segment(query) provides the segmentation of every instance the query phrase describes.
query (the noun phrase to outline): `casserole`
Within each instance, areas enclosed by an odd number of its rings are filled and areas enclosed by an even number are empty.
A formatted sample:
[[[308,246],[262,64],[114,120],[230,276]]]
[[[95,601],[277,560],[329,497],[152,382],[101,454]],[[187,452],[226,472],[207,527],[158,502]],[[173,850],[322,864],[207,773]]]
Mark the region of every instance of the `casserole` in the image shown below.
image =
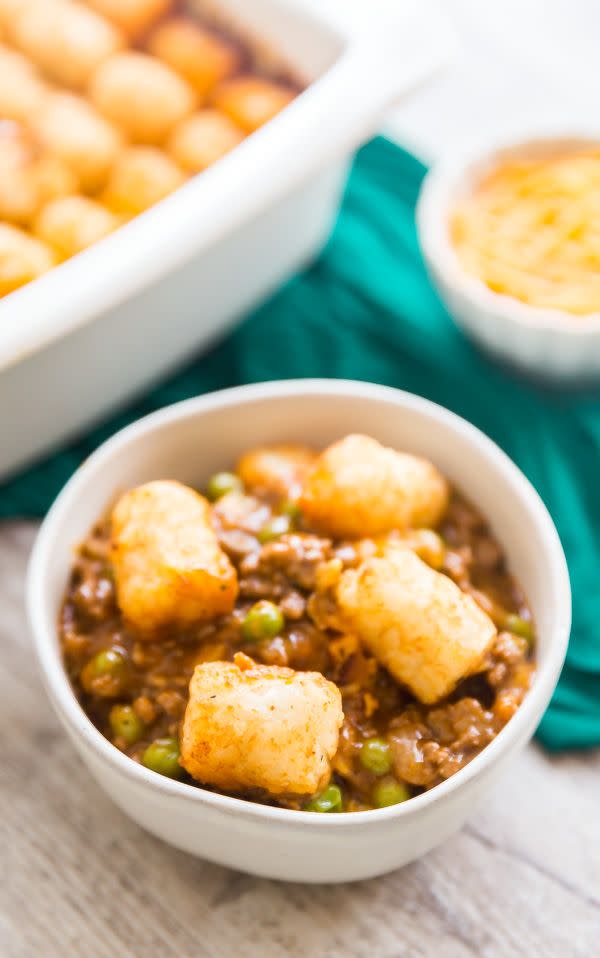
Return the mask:
[[[357,880],[390,871],[426,852],[458,829],[511,758],[531,737],[551,696],[564,660],[570,624],[570,592],[565,560],[554,526],[538,495],[509,459],[477,429],[440,407],[406,393],[369,384],[338,381],[304,380],[237,388],[180,403],[137,422],[107,442],[80,468],[49,512],[34,549],[28,575],[27,604],[37,652],[46,688],[62,723],[97,781],[123,810],[149,831],[188,852],[252,873],[286,880],[322,882]],[[495,739],[466,766],[432,790],[395,807],[330,816],[254,804],[160,777],[116,750],[93,725],[81,709],[65,671],[58,640],[57,619],[72,560],[72,550],[119,491],[161,475],[199,486],[224,463],[233,462],[249,443],[268,444],[282,439],[323,446],[350,428],[370,434],[379,441],[430,459],[486,515],[514,573],[529,600],[538,631],[538,670],[531,688],[517,712]]]
[[[251,41],[276,54],[308,88],[291,106],[210,169],[102,241],[0,301],[0,406],[13,414],[4,417],[0,477],[12,471],[115,408],[209,342],[317,253],[331,229],[346,175],[349,154],[374,131],[387,106],[438,66],[448,49],[448,34],[434,7],[406,0],[399,5],[381,0],[377,17],[358,0],[320,4],[313,0],[258,0],[249,7],[240,0],[219,0],[217,13]]]

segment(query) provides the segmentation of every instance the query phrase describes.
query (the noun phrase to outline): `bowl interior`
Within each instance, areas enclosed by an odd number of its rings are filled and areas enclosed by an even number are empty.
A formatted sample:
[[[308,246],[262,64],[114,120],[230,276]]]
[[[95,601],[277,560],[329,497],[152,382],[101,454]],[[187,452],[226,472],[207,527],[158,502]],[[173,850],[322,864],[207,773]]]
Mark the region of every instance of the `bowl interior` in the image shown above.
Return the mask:
[[[83,465],[59,497],[46,523],[32,564],[30,588],[37,638],[43,631],[45,651],[62,672],[55,625],[72,558],[73,549],[118,493],[135,484],[158,478],[174,478],[200,488],[212,472],[232,466],[241,452],[254,445],[278,441],[301,441],[320,447],[350,432],[366,432],[386,444],[430,458],[452,482],[483,511],[507,554],[510,567],[529,599],[538,626],[540,666],[553,654],[552,670],[559,668],[564,652],[560,638],[567,631],[570,607],[566,569],[558,537],[542,503],[532,487],[500,449],[468,423],[429,402],[395,390],[356,383],[302,381],[234,389],[181,403],[138,422],[113,438]]]

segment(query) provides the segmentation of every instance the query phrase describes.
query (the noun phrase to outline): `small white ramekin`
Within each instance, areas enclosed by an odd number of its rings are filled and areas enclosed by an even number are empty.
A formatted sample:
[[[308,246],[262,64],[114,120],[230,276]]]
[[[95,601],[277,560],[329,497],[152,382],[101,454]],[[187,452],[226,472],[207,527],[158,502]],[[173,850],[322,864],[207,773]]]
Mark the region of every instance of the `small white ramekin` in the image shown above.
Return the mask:
[[[78,751],[100,785],[134,821],[164,840],[188,852],[243,871],[278,879],[309,882],[351,881],[385,873],[421,855],[458,829],[516,752],[530,739],[553,693],[564,659],[570,627],[570,591],[566,564],[556,530],[537,493],[508,457],[476,428],[441,407],[407,393],[366,383],[320,380],[297,380],[236,388],[182,402],[137,421],[104,444],[79,469],[57,499],[42,526],[30,562],[27,591],[28,612],[43,679],[54,708]],[[538,629],[538,672],[523,705],[494,741],[466,767],[435,789],[394,807],[350,814],[324,815],[269,807],[209,792],[153,773],[121,753],[92,724],[77,701],[63,666],[56,625],[75,547],[119,490],[156,478],[174,478],[200,487],[212,472],[232,465],[241,451],[253,445],[277,441],[307,442],[319,447],[351,431],[367,433],[387,444],[429,457],[487,515],[507,555],[511,568],[529,598]],[[64,788],[78,787],[66,780]]]
[[[546,127],[540,131],[524,136],[512,135],[496,142],[471,146],[436,163],[424,179],[417,208],[417,222],[420,244],[428,269],[442,299],[456,323],[475,341],[497,358],[545,381],[574,385],[585,385],[600,377],[600,313],[577,316],[558,310],[533,307],[509,296],[494,292],[482,281],[464,269],[453,247],[449,232],[449,216],[455,202],[465,196],[483,176],[506,157],[521,153],[542,152],[559,147],[574,147],[600,143],[599,130],[558,130]]]

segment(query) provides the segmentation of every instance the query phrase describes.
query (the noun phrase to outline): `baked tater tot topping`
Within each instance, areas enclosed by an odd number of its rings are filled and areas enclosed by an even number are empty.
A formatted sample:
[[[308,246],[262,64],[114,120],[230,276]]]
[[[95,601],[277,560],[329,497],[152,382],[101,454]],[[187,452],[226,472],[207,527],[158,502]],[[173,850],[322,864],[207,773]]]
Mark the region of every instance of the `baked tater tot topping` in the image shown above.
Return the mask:
[[[207,620],[230,611],[237,595],[237,578],[235,570],[220,547],[212,525],[208,501],[191,489],[174,481],[153,481],[121,496],[112,512],[111,560],[114,570],[119,604],[126,618],[142,632],[147,633],[168,625],[187,625]]]
[[[105,203],[115,211],[128,215],[135,215],[142,212],[157,203],[178,188],[184,181],[184,175],[177,165],[162,151],[153,147],[138,146],[128,148],[121,153],[114,165],[104,196]]]
[[[124,41],[120,33],[110,22],[84,6],[63,0],[27,4],[11,23],[11,36],[16,46],[51,80],[69,87],[83,88],[95,69],[107,58],[121,47]]]
[[[323,532],[341,537],[355,538],[378,535],[396,529],[436,525],[448,504],[448,487],[446,481],[432,463],[420,457],[387,448],[368,436],[350,435],[328,447],[318,458],[303,484],[300,505],[308,519]]]
[[[149,52],[167,64],[190,84],[200,99],[204,98],[215,85],[238,70],[242,60],[242,56],[239,47],[207,30],[191,18],[169,18],[159,25],[149,38],[148,43]]]
[[[86,0],[87,4],[105,17],[118,27],[131,39],[137,39],[168,13],[174,4],[174,0]]]
[[[136,52],[122,52],[108,59],[98,68],[92,78],[89,89],[91,100],[102,114],[135,143],[158,144],[164,141],[174,125],[193,110],[194,98],[191,88],[173,71],[163,63],[145,54]]]
[[[312,795],[328,782],[331,772],[331,761],[337,749],[339,730],[344,718],[339,689],[317,672],[298,672],[278,666],[257,664],[243,653],[237,653],[233,662],[213,662],[197,665],[192,678],[181,738],[181,758],[183,766],[196,780],[235,792],[258,789],[273,795]]]
[[[4,224],[0,224],[0,295],[4,295],[15,290],[41,275],[53,266],[55,262],[55,257],[51,249],[45,244],[37,240],[18,228]]]
[[[57,198],[46,204],[34,223],[34,231],[38,237],[55,249],[59,257],[65,259],[75,255],[112,232],[119,224],[119,220],[112,213],[99,203],[87,197],[72,195]]]
[[[206,169],[244,140],[244,133],[226,116],[216,110],[206,109],[190,115],[175,127],[166,146],[174,160],[189,173],[197,173]]]
[[[95,193],[104,186],[121,147],[122,141],[120,134],[84,98],[68,93],[53,93],[45,101],[43,110],[36,115],[32,126],[42,145],[48,152],[59,157],[72,171],[84,192]]]
[[[189,10],[176,0],[0,0],[0,224],[17,226],[31,235],[49,237],[60,262],[100,239],[127,220],[142,213],[223,158],[300,90],[293,82],[274,81],[265,71],[261,56],[231,32],[230,23],[218,23],[204,11]],[[242,81],[229,106],[237,104],[244,122],[238,125],[226,110],[212,104],[213,95],[225,83]],[[29,142],[26,150],[16,149],[4,124],[18,124],[20,138]],[[228,98],[228,88],[223,86],[219,95]],[[12,292],[11,281],[3,289]]]
[[[283,85],[255,76],[240,76],[225,81],[216,87],[212,95],[212,103],[232,119],[234,123],[247,132],[253,132],[273,118],[293,100],[295,95],[293,90]]]

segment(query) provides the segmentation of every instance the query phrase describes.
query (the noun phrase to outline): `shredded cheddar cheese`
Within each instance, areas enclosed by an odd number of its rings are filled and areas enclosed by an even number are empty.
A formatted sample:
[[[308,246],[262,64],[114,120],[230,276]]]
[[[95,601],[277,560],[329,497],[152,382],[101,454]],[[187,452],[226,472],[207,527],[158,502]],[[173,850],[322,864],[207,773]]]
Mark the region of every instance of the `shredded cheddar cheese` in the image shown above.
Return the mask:
[[[542,155],[513,158],[502,163],[482,180],[471,194],[459,202],[452,213],[450,224],[451,237],[460,260],[467,271],[477,276],[493,291],[507,295],[537,307],[552,308],[583,316],[600,311],[600,147]]]

